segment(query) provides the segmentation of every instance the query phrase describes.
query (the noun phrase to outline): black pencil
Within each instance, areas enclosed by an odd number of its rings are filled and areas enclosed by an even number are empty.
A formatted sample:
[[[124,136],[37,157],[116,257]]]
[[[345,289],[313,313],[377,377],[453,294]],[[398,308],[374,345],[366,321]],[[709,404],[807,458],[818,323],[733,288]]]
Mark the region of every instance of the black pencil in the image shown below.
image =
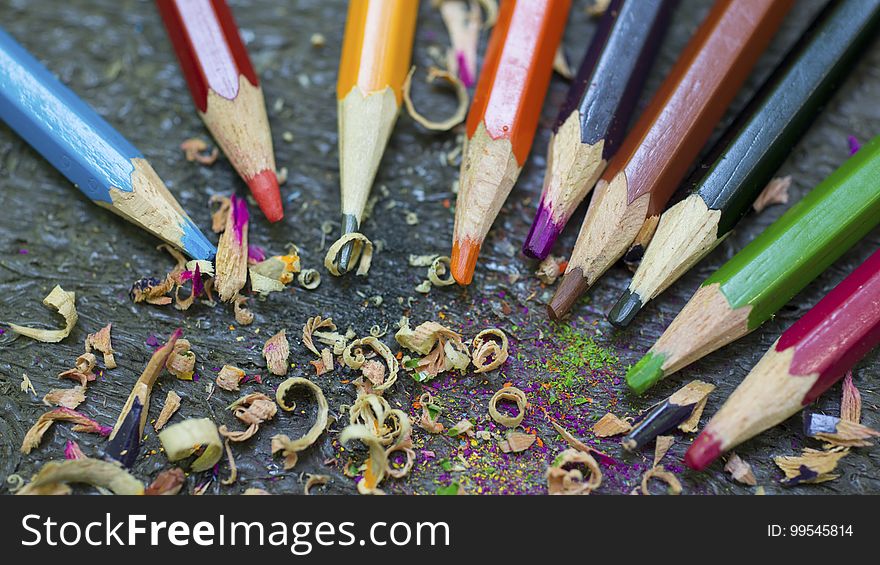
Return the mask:
[[[831,2],[822,11],[736,120],[688,182],[693,186],[692,193],[663,214],[653,239],[628,288],[607,316],[613,325],[627,326],[647,302],[659,295],[723,240],[749,210],[752,204],[848,73],[880,26],[880,0],[865,2]]]
[[[715,386],[701,381],[696,380],[689,383],[677,391],[667,399],[655,405],[644,415],[637,420],[633,428],[622,442],[624,448],[631,451],[642,447],[658,436],[678,426],[688,423],[687,431],[695,431],[700,416],[709,394],[714,390]]]
[[[621,143],[675,6],[679,0],[611,0],[599,24],[559,113],[548,150],[547,166],[540,205],[522,249],[526,256],[543,260],[548,256],[553,245],[574,211],[592,188]]]

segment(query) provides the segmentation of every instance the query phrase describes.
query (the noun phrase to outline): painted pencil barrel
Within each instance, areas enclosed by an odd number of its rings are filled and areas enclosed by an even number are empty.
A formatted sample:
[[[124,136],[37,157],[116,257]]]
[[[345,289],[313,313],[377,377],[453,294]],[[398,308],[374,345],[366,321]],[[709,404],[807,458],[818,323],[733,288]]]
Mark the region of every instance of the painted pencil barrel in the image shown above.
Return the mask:
[[[0,28],[0,117],[89,198],[199,259],[210,259],[215,253],[214,247],[186,215],[139,151],[83,101],[59,81],[8,34]]]

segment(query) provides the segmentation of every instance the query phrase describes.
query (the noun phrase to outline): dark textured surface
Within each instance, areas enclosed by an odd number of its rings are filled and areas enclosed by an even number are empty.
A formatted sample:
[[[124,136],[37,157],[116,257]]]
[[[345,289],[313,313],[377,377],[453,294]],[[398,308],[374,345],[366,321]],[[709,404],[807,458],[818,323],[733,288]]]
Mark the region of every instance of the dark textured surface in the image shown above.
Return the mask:
[[[568,85],[555,77],[530,161],[488,238],[471,288],[434,289],[427,298],[412,290],[424,277],[424,269],[406,266],[408,253],[448,253],[454,216],[441,202],[449,198],[458,170],[443,163],[443,155],[454,147],[455,135],[426,133],[404,115],[397,126],[376,184],[388,187],[363,229],[375,241],[385,241],[368,278],[335,280],[326,273],[319,290],[279,292],[252,305],[257,317],[252,327],[235,328],[230,308],[196,305],[187,312],[129,303],[127,289],[140,276],[165,274],[170,258],[155,250],[156,241],[89,203],[6,127],[0,125],[0,196],[4,213],[0,228],[0,320],[55,325],[60,322],[39,303],[55,283],[76,292],[80,321],[70,337],[59,344],[42,344],[7,332],[0,336],[0,479],[16,472],[28,478],[45,460],[63,457],[64,441],[75,437],[87,455],[97,455],[101,444],[94,435],[73,434],[65,424],[49,432],[40,447],[26,457],[17,452],[23,434],[46,407],[18,389],[23,372],[30,376],[40,398],[51,388],[71,386],[55,377],[81,353],[84,336],[111,321],[119,366],[91,385],[81,411],[111,425],[152,349],[145,343],[152,334],[163,340],[180,325],[197,353],[200,382],[185,383],[163,375],[155,392],[149,420],[154,420],[169,387],[184,397],[181,412],[171,420],[207,416],[238,430],[241,426],[224,407],[238,396],[218,389],[208,401],[205,385],[226,362],[264,376],[264,386],[246,384],[242,390],[271,392],[280,379],[269,377],[259,353],[265,339],[283,327],[291,338],[293,376],[312,376],[311,356],[298,341],[303,321],[319,312],[364,335],[374,323],[392,330],[411,298],[413,324],[445,314],[445,323],[471,336],[491,324],[510,330],[515,355],[500,373],[443,380],[435,386],[438,401],[450,407],[441,419],[448,427],[466,415],[485,428],[486,393],[509,381],[522,388],[556,378],[552,371],[529,362],[550,355],[542,335],[558,330],[546,321],[543,303],[551,294],[532,276],[535,266],[517,254],[540,191],[548,133]],[[208,135],[197,116],[152,3],[98,0],[60,2],[0,0],[4,27],[142,150],[200,227],[209,228],[208,195],[245,189],[224,159],[209,168],[186,162],[178,146],[184,138]],[[264,87],[279,165],[289,168],[284,221],[271,226],[256,216],[251,225],[251,241],[278,254],[289,241],[299,245],[306,267],[318,267],[323,256],[321,223],[339,217],[334,85],[345,6],[339,1],[266,2],[238,1],[232,5]],[[786,209],[780,205],[747,219],[719,249],[644,311],[628,331],[615,331],[603,317],[629,279],[624,267],[613,268],[576,310],[576,327],[621,356],[611,372],[616,385],[583,389],[594,402],[565,408],[588,419],[601,417],[611,406],[618,415],[634,415],[677,389],[686,379],[699,378],[718,384],[705,411],[709,416],[779,334],[876,248],[880,234],[875,230],[761,329],[696,364],[638,399],[625,394],[620,376],[648,348],[704,278]],[[847,134],[866,140],[880,129],[880,45],[875,44],[784,165],[780,173],[793,175],[792,203],[848,157]],[[288,473],[268,454],[269,437],[280,430],[294,437],[310,426],[308,415],[281,413],[253,439],[234,447],[241,478],[230,488],[213,481],[207,492],[236,494],[253,485],[275,492],[301,492],[301,473],[329,473],[334,477],[326,492],[353,493],[354,482],[323,461],[338,455],[337,424]],[[771,458],[812,444],[802,436],[799,416],[738,449],[769,493],[880,493],[880,449],[860,449],[842,460],[840,480],[783,490]],[[535,409],[523,422],[537,431],[545,446],[517,456],[496,456],[500,469],[514,468],[501,486],[483,492],[542,492],[544,467],[564,445]],[[419,463],[410,478],[383,484],[391,492],[430,492],[453,478],[478,493],[477,467],[449,476],[423,450],[442,456],[460,447],[458,440],[415,431]],[[709,6],[706,0],[686,0],[680,5],[647,88],[652,92]],[[755,490],[732,482],[716,466],[706,474],[684,471],[680,460],[691,438],[678,437],[665,462],[679,472],[685,492],[751,494]],[[740,107],[822,3],[801,0],[733,106]],[[602,492],[630,492],[652,455],[652,446],[625,456],[615,441],[603,441],[600,447],[621,460],[621,466],[608,469]],[[863,395],[863,423],[880,428],[877,354],[859,364],[855,380]],[[422,68],[431,63],[429,48],[448,42],[439,15],[424,1],[413,60]],[[595,25],[584,13],[585,2],[576,2],[566,36],[567,52],[577,62]],[[340,371],[314,379],[327,393],[333,413],[355,397]],[[422,387],[403,374],[388,397],[409,411]],[[439,114],[453,107],[448,95],[416,85],[417,104]],[[161,452],[138,459],[134,473],[146,482],[168,464]],[[840,385],[819,402],[820,410],[837,415]],[[575,220],[557,246],[557,254],[571,249],[580,221]],[[327,46],[314,49],[308,39],[314,31],[326,35]],[[159,449],[158,440],[148,424],[146,450]],[[207,473],[188,478],[188,490],[211,476]],[[420,222],[410,228],[404,219],[408,211],[417,213]],[[378,295],[385,299],[377,308],[367,298]],[[282,133],[292,132],[293,142],[283,142]]]

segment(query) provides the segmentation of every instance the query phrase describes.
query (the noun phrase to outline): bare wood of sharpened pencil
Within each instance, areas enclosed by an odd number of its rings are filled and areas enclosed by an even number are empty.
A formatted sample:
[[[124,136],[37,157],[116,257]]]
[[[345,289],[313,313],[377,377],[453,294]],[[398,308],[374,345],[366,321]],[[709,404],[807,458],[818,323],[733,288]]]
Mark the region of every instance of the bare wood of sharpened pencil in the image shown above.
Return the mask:
[[[662,353],[665,357],[662,368],[665,374],[671,374],[725,345],[749,333],[748,322],[751,305],[732,310],[718,283],[705,286],[701,286],[679,314],[650,350],[649,353]]]
[[[721,217],[721,210],[710,210],[700,195],[693,194],[672,207],[662,215],[651,245],[647,248],[644,257],[629,286],[630,292],[637,294],[643,304],[654,299],[717,246],[724,237],[718,238],[718,227]]]
[[[713,417],[704,430],[710,433],[713,439],[720,441],[721,452],[726,451],[770,428],[784,421],[804,408],[803,400],[819,378],[819,374],[792,376],[789,371],[796,348],[788,348],[782,351],[777,351],[775,342],[754,368]]]

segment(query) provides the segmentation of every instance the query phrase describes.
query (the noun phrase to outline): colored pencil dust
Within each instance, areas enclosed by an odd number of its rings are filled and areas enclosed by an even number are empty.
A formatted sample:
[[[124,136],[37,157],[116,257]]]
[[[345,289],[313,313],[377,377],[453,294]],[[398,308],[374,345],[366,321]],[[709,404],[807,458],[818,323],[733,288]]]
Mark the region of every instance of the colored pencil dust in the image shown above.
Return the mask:
[[[215,253],[214,247],[188,217],[142,154],[75,94],[61,83],[9,35],[0,28],[0,117],[91,200],[198,259],[211,259]]]
[[[689,449],[685,459],[688,466],[700,470],[704,469],[723,453],[764,431],[782,422],[816,400],[823,393],[846,374],[859,361],[880,342],[880,252],[878,250],[785,332],[767,352],[707,425]],[[825,430],[819,432],[834,433],[835,429]]]
[[[398,116],[402,99],[402,87],[409,69],[419,3],[408,0],[352,0],[349,4],[336,93],[338,110],[339,154],[342,219],[342,235],[359,231],[366,203],[385,149]],[[339,269],[343,272],[348,270],[354,243],[350,242],[343,247],[339,256]]]
[[[654,60],[677,0],[613,0],[606,9],[560,111],[549,146],[543,190],[537,213],[523,246],[523,254],[533,258],[544,260],[575,210],[589,192],[622,141],[632,113]]]
[[[155,0],[200,116],[232,165],[248,185],[259,206],[269,221],[275,222],[283,218],[283,207],[276,173],[274,153],[262,89],[240,36],[231,11],[225,0]]]
[[[630,284],[608,316],[612,324],[626,326],[647,302],[660,294],[712,250],[724,239],[750,209],[754,201],[854,65],[880,26],[880,0],[872,0],[870,7],[864,3],[829,3],[724,135],[687,184],[694,187],[690,195],[662,214],[656,234]]]
[[[723,346],[751,332],[762,324],[880,221],[880,185],[876,180],[880,174],[880,136],[867,144],[767,229],[761,235],[707,279],[646,355],[627,373],[627,384],[637,392],[642,393],[658,381]]]
[[[663,209],[759,57],[775,33],[792,4],[791,0],[717,0],[715,4],[611,162],[595,190],[564,277],[548,308],[551,317],[558,320],[569,311],[576,300],[637,241],[648,243]]]
[[[482,70],[466,124],[466,145],[462,161],[458,196],[456,206],[451,263],[451,274],[459,284],[470,285],[482,243],[516,181],[532,145],[543,101],[552,73],[552,63],[563,33],[571,4],[570,0],[535,0],[526,2],[503,2],[489,41]]]

